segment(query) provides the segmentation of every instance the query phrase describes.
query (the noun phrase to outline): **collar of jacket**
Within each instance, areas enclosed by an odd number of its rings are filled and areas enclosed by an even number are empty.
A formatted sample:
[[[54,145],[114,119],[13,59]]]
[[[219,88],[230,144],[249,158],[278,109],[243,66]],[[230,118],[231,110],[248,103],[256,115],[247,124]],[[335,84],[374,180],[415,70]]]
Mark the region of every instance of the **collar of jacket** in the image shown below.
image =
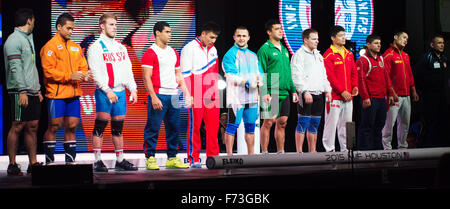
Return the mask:
[[[333,53],[337,53],[340,54],[345,60],[346,55],[349,53],[347,49],[346,50],[345,46],[342,46],[343,50],[339,50],[332,44],[330,47]]]

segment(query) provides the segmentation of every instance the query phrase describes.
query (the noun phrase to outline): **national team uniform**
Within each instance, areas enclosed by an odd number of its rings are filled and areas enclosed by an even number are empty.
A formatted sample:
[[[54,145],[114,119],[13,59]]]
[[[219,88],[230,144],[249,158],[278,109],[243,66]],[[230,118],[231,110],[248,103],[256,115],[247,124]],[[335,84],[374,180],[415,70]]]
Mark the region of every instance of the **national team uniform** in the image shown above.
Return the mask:
[[[391,143],[392,141],[392,132],[396,119],[398,119],[397,124],[397,130],[398,148],[407,148],[408,144],[406,140],[409,129],[411,111],[410,88],[415,86],[414,80],[411,69],[409,55],[403,51],[401,51],[391,44],[390,48],[386,50],[383,56],[388,74],[389,74],[394,90],[400,99],[392,106],[390,106],[388,111],[385,125],[382,132],[383,144],[384,149],[392,149]]]
[[[384,60],[381,55],[376,56],[376,58],[370,55],[369,52],[365,52],[356,62],[358,72],[359,84],[359,92],[362,101],[370,98],[371,106],[361,109],[361,123],[358,131],[357,144],[358,150],[382,150],[382,132],[386,119],[386,114],[387,110],[386,99],[387,96],[392,96],[392,85],[388,74],[385,68]]]
[[[100,36],[89,48],[88,53],[88,62],[94,78],[94,82],[96,86],[95,94],[96,104],[96,111],[109,113],[112,117],[122,115],[126,115],[127,99],[125,93],[125,87],[130,91],[136,91],[137,87],[134,78],[132,70],[132,65],[125,46],[101,33]],[[112,104],[106,95],[108,90],[112,90],[118,97],[118,101],[116,104]]]
[[[64,40],[57,32],[53,38],[48,41],[42,48],[40,52],[41,62],[43,70],[45,89],[46,87],[46,96],[48,99],[48,106],[49,118],[51,119],[63,117],[73,117],[80,118],[80,102],[79,98],[82,94],[82,91],[80,81],[71,81],[71,74],[78,72],[81,73],[86,74],[88,70],[88,64],[84,56],[80,45],[71,40]],[[75,161],[76,153],[76,141],[64,141],[65,159],[66,163],[71,163]],[[54,152],[56,141],[44,141],[44,151],[46,158],[46,162],[50,163],[54,161]]]
[[[187,148],[189,163],[198,163],[201,145],[200,127],[203,119],[205,123],[206,135],[206,156],[217,156],[219,153],[219,149],[217,137],[219,126],[220,104],[218,86],[218,64],[219,62],[216,48],[213,45],[207,48],[203,47],[199,38],[197,37],[182,48],[180,62],[181,70],[186,82],[187,87],[193,97],[193,106],[190,110],[190,116]]]
[[[179,56],[176,50],[169,46],[164,49],[161,48],[154,43],[144,54],[142,58],[142,67],[152,68],[152,75],[151,79],[156,96],[159,98],[163,106],[162,110],[160,111],[153,109],[151,97],[148,95],[148,102],[147,121],[144,132],[144,151],[146,158],[154,157],[155,155],[158,137],[161,124],[163,120],[166,128],[167,154],[168,158],[176,157],[178,145],[179,121],[180,110],[175,101],[178,101],[179,93],[178,84],[176,80],[176,70],[180,68]]]
[[[340,94],[344,91],[351,93],[353,88],[358,86],[358,79],[356,67],[354,60],[353,54],[344,47],[343,51],[339,51],[332,45],[323,55],[327,72],[327,77],[332,88],[332,99],[331,103],[326,103],[325,120],[323,139],[323,144],[326,152],[335,151],[335,141],[336,127],[338,131],[338,138],[340,146],[340,151],[347,151],[346,142],[346,122],[352,122],[353,101],[346,102]]]
[[[222,67],[225,72],[225,76],[227,81],[227,97],[228,119],[228,124],[225,132],[234,136],[242,120],[244,121],[245,133],[253,134],[255,129],[255,124],[258,117],[258,88],[251,88],[252,83],[256,82],[259,76],[262,82],[263,73],[256,54],[251,51],[246,47],[239,47],[236,43],[225,55],[222,62]],[[243,85],[242,80],[248,80]]]

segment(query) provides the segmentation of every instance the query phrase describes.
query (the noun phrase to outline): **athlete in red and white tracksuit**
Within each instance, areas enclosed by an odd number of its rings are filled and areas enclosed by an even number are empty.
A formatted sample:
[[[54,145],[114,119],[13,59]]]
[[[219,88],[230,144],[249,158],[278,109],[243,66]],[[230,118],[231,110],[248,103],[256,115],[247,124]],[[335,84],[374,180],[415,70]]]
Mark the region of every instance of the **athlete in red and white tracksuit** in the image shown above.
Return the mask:
[[[338,130],[338,136],[340,147],[340,151],[346,151],[346,122],[351,122],[352,118],[353,104],[352,100],[346,102],[342,96],[341,97],[342,92],[346,91],[351,94],[358,86],[358,76],[354,59],[353,54],[343,46],[343,51],[339,51],[333,44],[323,55],[328,79],[332,88],[332,99],[331,103],[327,102],[326,105],[324,130],[322,139],[324,147],[327,152],[335,151],[335,141],[336,127]]]
[[[411,90],[415,91],[415,86],[410,64],[410,60],[408,54],[391,44],[390,48],[386,50],[383,56],[386,69],[390,77],[394,91],[398,97],[398,101],[394,105],[389,107],[385,125],[382,132],[383,145],[384,149],[392,149],[391,143],[392,139],[392,132],[396,119],[398,119],[397,124],[397,130],[398,148],[407,148],[408,145],[406,139],[409,129],[411,109],[410,93]]]
[[[218,57],[216,48],[212,45],[208,47],[204,47],[199,37],[197,37],[182,48],[180,63],[182,73],[185,77],[186,85],[193,97],[193,105],[190,111],[191,115],[190,120],[191,133],[188,133],[187,153],[190,164],[199,163],[199,157],[201,146],[200,128],[202,120],[204,120],[206,133],[206,156],[217,156],[219,153],[219,149],[217,137],[219,126],[220,107],[218,85]]]

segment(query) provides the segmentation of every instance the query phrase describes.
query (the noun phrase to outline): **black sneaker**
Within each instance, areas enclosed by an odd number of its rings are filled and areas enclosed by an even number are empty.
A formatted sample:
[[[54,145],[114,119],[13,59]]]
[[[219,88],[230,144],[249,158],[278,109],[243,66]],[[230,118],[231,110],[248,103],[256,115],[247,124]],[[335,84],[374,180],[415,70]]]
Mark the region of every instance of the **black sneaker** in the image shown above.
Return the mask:
[[[128,161],[124,159],[123,161],[119,163],[119,162],[116,161],[115,168],[115,170],[120,171],[135,171],[139,169],[133,165],[133,164]]]
[[[41,162],[36,162],[36,163],[29,165],[27,170],[27,174],[31,174],[32,172],[32,167],[37,166],[41,166],[44,164]]]
[[[102,161],[103,160],[100,160],[94,163],[94,171],[97,172],[108,172],[108,168],[106,167]]]
[[[23,176],[23,173],[21,171],[20,166],[16,163],[12,164],[9,164],[7,170],[7,174],[10,176]]]

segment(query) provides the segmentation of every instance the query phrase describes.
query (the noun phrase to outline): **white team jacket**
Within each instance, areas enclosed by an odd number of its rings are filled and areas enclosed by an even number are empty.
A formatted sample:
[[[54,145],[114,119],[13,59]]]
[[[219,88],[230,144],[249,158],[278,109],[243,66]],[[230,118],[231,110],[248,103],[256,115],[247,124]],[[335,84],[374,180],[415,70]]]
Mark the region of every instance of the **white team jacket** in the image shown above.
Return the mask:
[[[87,59],[90,68],[93,74],[95,84],[97,89],[100,89],[106,92],[111,89],[114,91],[123,91],[125,86],[129,91],[136,91],[137,87],[132,70],[132,65],[125,46],[101,33],[100,37],[89,47]]]
[[[314,50],[313,53],[307,51],[306,47],[302,45],[302,46],[294,55],[291,60],[291,67],[292,79],[297,90],[301,95],[304,91],[313,92],[331,92],[331,87],[329,81],[327,80],[327,76],[323,58],[317,49]]]

